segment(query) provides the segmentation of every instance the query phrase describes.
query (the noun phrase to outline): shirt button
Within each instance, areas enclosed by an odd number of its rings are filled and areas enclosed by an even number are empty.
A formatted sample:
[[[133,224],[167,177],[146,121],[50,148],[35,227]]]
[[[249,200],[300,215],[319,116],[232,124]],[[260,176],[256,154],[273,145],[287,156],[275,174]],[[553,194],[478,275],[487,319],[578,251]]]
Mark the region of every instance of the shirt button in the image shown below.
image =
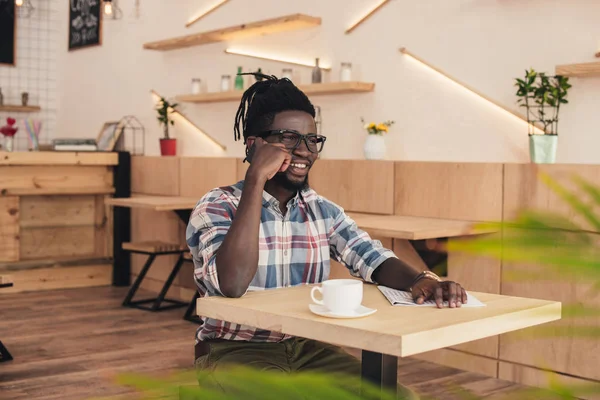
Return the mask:
[[[284,250],[284,255],[287,256],[288,252],[287,250]]]

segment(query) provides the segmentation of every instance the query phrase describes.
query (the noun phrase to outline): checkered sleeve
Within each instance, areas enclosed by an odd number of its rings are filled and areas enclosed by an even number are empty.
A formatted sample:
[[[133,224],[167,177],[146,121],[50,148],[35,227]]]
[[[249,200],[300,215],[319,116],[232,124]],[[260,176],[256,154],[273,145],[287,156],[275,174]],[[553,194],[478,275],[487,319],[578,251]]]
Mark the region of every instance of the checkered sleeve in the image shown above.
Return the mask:
[[[380,241],[372,239],[368,233],[360,229],[352,219],[346,214],[342,208],[330,202],[327,206],[330,209],[329,214],[333,221],[330,230],[329,240],[331,257],[346,266],[353,276],[359,277],[368,282],[373,282],[371,277],[374,270],[386,260],[396,256],[392,251],[383,247]]]
[[[220,288],[216,264],[216,254],[224,239],[231,225],[236,207],[227,194],[219,190],[215,189],[203,197],[194,208],[187,227],[186,233],[187,243],[194,261],[194,274],[196,282],[201,291],[206,292],[210,295],[223,295]]]

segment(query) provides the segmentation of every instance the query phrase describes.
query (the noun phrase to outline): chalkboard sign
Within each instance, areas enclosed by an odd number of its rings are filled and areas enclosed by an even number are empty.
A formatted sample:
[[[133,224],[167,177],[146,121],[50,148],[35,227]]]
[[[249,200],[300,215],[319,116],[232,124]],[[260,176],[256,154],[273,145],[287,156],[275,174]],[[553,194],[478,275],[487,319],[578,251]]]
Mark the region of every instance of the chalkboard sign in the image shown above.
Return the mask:
[[[0,0],[0,64],[16,65],[16,49],[15,45],[16,41],[16,20],[15,15],[16,7],[14,1],[4,1]]]
[[[102,0],[70,0],[69,21],[69,36],[68,47],[69,51],[101,44],[101,39],[102,29],[101,6]]]

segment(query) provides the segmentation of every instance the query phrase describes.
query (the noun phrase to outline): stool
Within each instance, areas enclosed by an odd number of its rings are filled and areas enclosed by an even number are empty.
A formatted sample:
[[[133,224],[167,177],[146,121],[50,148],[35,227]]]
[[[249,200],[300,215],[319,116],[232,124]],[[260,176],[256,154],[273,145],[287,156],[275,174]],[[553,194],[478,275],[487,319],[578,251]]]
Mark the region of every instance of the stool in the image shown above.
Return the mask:
[[[198,290],[196,289],[195,293],[191,302],[190,302],[183,319],[192,322],[202,325],[202,320],[198,316],[194,314],[196,306],[196,303],[200,296]],[[189,262],[193,263],[193,259],[191,253],[188,252],[183,255],[183,262]]]
[[[167,310],[187,306],[187,303],[176,300],[165,298],[166,294],[183,263],[183,254],[188,251],[187,246],[157,241],[149,241],[145,242],[127,242],[122,245],[123,250],[135,253],[149,255],[147,260],[135,281],[132,285],[122,304],[123,306],[147,310],[155,312]],[[147,272],[158,255],[179,254],[179,257],[170,274],[163,286],[157,298],[132,301]],[[160,307],[163,302],[171,304]],[[153,303],[147,307],[148,303]]]

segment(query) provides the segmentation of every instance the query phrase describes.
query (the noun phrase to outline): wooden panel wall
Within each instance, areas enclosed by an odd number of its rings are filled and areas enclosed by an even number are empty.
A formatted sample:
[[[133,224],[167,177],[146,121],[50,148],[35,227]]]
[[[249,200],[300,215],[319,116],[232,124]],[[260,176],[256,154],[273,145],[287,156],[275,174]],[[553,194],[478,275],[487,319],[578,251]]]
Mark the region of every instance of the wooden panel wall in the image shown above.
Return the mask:
[[[579,224],[588,231],[594,229],[564,201],[557,195],[543,182],[538,178],[538,171],[546,174],[573,192],[581,195],[580,199],[589,198],[572,182],[572,177],[576,175],[595,185],[600,185],[600,166],[592,165],[557,165],[506,164],[505,169],[504,219],[513,219],[520,210],[529,209],[556,212]]]
[[[5,197],[0,197],[0,261],[5,262],[17,261],[19,258],[19,249],[20,245],[19,238],[20,229],[19,224],[19,197],[7,196]]]
[[[32,195],[55,194],[113,193],[113,183],[112,167],[102,166],[6,166],[2,168],[3,172],[0,176],[0,193],[4,195]]]
[[[502,200],[503,164],[473,163],[399,162],[395,162],[395,214],[439,218],[481,221],[499,221],[502,217]]]
[[[196,197],[199,199],[212,189],[217,187],[235,184],[238,180],[238,158],[184,158],[180,158],[180,175],[179,179],[180,185],[180,195],[186,197]]]
[[[133,156],[131,159],[131,189],[133,193],[141,193],[149,195],[179,195],[179,183],[180,161],[178,157]]]
[[[508,334],[500,336],[500,359],[524,365],[541,367],[540,362],[544,362],[556,371],[590,379],[600,380],[600,340],[579,338],[574,334],[568,335],[563,332],[554,338],[536,339],[524,339],[516,334]],[[504,211],[507,219],[515,218],[519,210],[534,209],[558,213],[567,217],[572,221],[582,221],[567,204],[551,191],[536,175],[537,168],[570,189],[575,188],[570,180],[572,175],[576,173],[596,185],[600,185],[600,166],[582,165],[506,165]],[[503,263],[503,273],[502,294],[560,301],[565,305],[577,304],[596,308],[600,307],[600,297],[592,295],[591,285],[568,274],[560,280],[555,277],[545,280],[520,280],[510,279],[509,273],[527,271],[548,271],[547,267],[537,265],[509,263]],[[560,321],[544,325],[550,329],[572,329],[577,326],[600,326],[600,316],[594,317],[564,318]],[[565,272],[571,266],[565,265]]]
[[[393,198],[394,194],[394,162],[388,161],[353,160],[318,160],[313,166],[309,175],[309,183],[319,194],[343,207],[347,211],[381,214],[394,214]]]

